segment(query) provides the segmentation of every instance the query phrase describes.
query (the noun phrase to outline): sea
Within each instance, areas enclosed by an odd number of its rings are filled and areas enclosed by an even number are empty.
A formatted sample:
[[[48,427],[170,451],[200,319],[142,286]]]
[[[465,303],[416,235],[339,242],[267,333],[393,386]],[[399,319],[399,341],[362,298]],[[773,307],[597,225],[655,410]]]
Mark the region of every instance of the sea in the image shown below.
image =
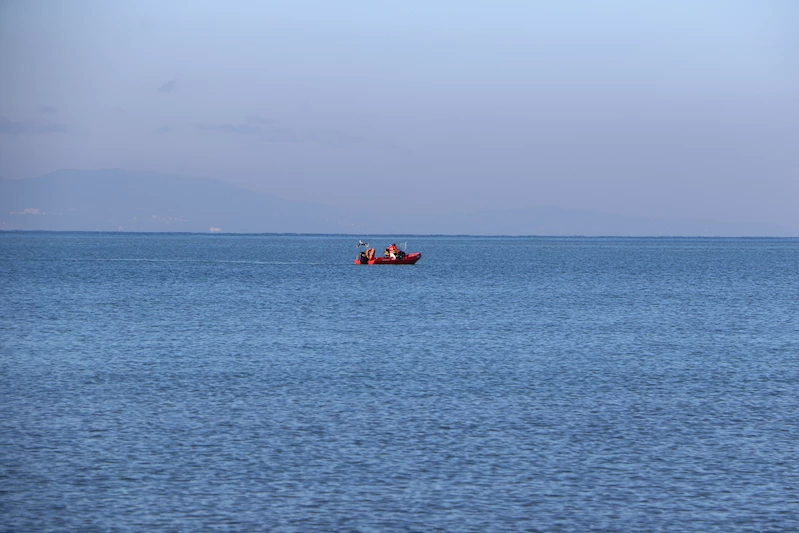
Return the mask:
[[[0,532],[58,532],[778,532],[799,531],[799,239],[741,238],[636,238],[58,233],[0,232]],[[358,239],[368,240],[380,252],[392,242],[424,255],[415,266],[355,266]]]

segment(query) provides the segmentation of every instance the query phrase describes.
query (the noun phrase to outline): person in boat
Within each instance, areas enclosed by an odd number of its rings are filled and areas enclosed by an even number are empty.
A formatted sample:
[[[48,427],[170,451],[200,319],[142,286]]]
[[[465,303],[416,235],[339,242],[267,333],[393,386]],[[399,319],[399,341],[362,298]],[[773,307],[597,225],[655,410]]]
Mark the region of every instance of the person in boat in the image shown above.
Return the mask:
[[[406,255],[406,253],[398,248],[396,244],[392,244],[390,247],[390,255],[392,259],[403,259]]]

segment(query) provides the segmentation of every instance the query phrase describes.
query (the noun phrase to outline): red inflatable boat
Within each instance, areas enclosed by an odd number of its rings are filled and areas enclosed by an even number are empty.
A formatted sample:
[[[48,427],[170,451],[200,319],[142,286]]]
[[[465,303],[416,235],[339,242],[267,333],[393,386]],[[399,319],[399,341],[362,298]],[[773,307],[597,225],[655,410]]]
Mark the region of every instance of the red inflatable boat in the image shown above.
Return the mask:
[[[384,265],[396,265],[415,264],[421,257],[421,252],[413,252],[415,253],[408,254],[403,257],[389,258],[391,257],[375,257],[368,259],[361,257],[355,259],[355,264]]]
[[[359,241],[359,248],[363,246],[367,248],[364,252],[360,252],[359,257],[355,259],[355,264],[382,265],[398,265],[415,264],[421,257],[421,252],[415,252],[408,254],[401,250],[400,251],[394,243],[386,249],[385,256],[381,257],[377,257],[374,248],[368,248],[369,244]]]

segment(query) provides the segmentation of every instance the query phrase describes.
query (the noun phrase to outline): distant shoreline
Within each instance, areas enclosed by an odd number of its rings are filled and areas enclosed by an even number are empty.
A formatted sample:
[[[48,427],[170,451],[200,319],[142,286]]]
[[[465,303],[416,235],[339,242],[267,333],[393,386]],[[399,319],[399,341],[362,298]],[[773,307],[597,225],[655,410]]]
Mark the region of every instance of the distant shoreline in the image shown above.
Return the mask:
[[[799,236],[772,236],[768,235],[756,236],[713,236],[691,235],[638,235],[634,236],[618,235],[515,235],[441,234],[385,233],[302,233],[280,232],[169,232],[147,231],[116,231],[94,230],[36,230],[0,229],[0,233],[11,234],[21,233],[28,234],[86,234],[121,235],[190,235],[216,237],[229,236],[318,237],[340,237],[357,238],[366,236],[370,237],[392,237],[447,238],[504,239],[615,239],[638,240],[665,239],[739,240],[743,239],[750,240],[762,239],[779,240],[798,240]]]

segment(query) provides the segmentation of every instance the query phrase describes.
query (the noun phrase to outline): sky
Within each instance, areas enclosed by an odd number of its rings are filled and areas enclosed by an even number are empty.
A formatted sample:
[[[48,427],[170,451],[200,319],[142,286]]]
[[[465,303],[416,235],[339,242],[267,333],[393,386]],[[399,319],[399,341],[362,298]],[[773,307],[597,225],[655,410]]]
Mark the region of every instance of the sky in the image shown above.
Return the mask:
[[[277,2],[0,0],[0,178],[28,178],[63,168],[120,168],[213,177],[292,200],[308,200],[347,209],[370,208],[424,213],[550,206],[618,214],[776,224],[799,229],[799,3],[792,0],[558,1],[293,1]]]

